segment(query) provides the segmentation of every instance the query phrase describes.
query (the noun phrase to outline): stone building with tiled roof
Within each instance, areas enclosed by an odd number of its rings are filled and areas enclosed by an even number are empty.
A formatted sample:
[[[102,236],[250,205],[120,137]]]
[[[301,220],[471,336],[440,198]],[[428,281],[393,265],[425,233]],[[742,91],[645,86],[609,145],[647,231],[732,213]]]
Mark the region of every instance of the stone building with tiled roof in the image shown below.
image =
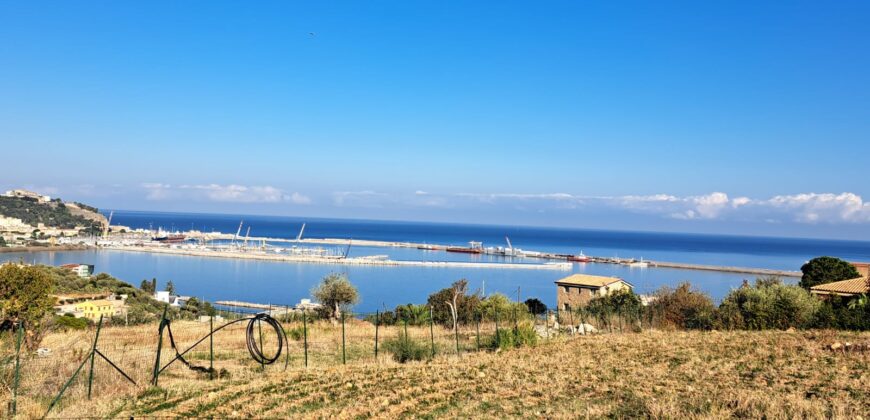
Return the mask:
[[[620,290],[626,289],[630,290],[633,286],[621,278],[598,276],[582,274],[575,274],[556,281],[557,289],[557,305],[559,310],[569,310],[584,306],[595,297],[600,296],[605,296],[610,293]]]

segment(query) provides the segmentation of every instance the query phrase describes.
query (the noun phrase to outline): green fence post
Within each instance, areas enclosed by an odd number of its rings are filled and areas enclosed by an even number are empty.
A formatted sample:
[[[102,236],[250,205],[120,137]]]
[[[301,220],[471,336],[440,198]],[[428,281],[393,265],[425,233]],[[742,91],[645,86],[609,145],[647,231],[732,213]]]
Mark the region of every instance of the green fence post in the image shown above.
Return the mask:
[[[214,373],[213,362],[214,358],[213,343],[213,331],[214,333],[213,324],[214,316],[210,316],[210,333],[209,337],[210,345],[210,358],[209,377],[212,381],[214,378]]]
[[[307,312],[303,309],[303,326],[304,348],[304,364],[307,369],[308,366],[308,352],[307,329]]]
[[[157,386],[160,367],[161,354],[162,348],[162,344],[163,332],[165,327],[166,319],[166,313],[169,305],[165,305],[159,326],[158,333],[158,343],[156,357],[153,370],[153,375],[152,382],[154,386]]]
[[[518,335],[518,314],[517,309],[515,306],[513,311],[514,325],[514,334],[515,336]]]
[[[101,314],[96,330],[94,342],[92,348],[90,355],[91,358],[90,363],[90,369],[88,381],[88,400],[91,400],[93,378],[94,374],[94,365],[96,353],[96,348],[100,332],[103,319],[103,317]]]
[[[431,358],[435,357],[434,331],[433,320],[433,313],[431,305],[430,307],[430,318],[429,322],[430,326],[430,334],[431,354]]]
[[[343,310],[341,313],[342,335],[342,363],[346,365],[346,357],[345,336],[345,314]]]
[[[480,324],[482,316],[482,314],[477,317],[476,328],[476,335],[477,351],[481,350],[480,349]]]
[[[20,350],[23,337],[24,327],[24,323],[20,320],[16,338],[16,354],[14,376],[12,394],[11,413],[14,417],[17,411],[17,395],[20,379]]]
[[[374,355],[377,363],[378,359],[378,351],[379,319],[379,311],[376,311],[375,318],[375,336],[374,351]]]
[[[500,347],[500,334],[498,322],[498,312],[497,308],[494,308],[495,331],[496,343],[496,347]]]

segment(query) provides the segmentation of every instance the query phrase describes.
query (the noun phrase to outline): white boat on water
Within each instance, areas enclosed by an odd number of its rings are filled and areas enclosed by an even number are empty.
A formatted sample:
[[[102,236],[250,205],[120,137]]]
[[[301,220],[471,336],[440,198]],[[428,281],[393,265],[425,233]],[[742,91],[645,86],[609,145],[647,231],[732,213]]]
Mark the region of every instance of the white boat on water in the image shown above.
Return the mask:
[[[633,261],[627,265],[631,268],[647,268],[650,264],[642,258],[641,259],[640,261]]]

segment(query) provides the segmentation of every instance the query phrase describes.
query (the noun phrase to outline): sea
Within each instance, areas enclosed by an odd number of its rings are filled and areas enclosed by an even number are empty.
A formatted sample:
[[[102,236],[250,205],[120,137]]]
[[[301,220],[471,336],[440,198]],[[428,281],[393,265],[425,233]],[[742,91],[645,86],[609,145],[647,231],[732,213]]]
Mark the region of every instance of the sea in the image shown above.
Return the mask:
[[[732,289],[756,277],[750,274],[659,268],[639,268],[610,264],[574,264],[572,270],[528,270],[524,269],[361,266],[283,262],[142,253],[110,250],[0,253],[0,260],[16,260],[53,265],[72,263],[94,264],[97,272],[105,272],[135,285],[146,279],[157,278],[160,288],[171,279],[179,293],[211,301],[232,300],[281,305],[291,305],[310,297],[310,291],[326,274],[344,273],[359,290],[361,299],[354,309],[360,312],[371,312],[408,303],[425,303],[428,295],[461,279],[467,279],[471,289],[485,294],[502,293],[514,299],[538,298],[550,307],[555,306],[556,289],[553,282],[574,272],[619,277],[631,283],[639,293],[650,293],[664,286],[674,287],[685,281],[719,301]],[[513,246],[524,250],[652,260],[713,265],[750,267],[797,271],[808,260],[819,255],[830,255],[853,261],[870,261],[870,242],[856,241],[581,229],[508,226],[246,215],[184,213],[114,210],[112,223],[135,228],[235,233],[242,223],[242,237],[250,230],[250,236],[291,239],[296,237],[305,223],[304,238],[338,238],[457,245],[465,245],[470,241],[480,241],[486,246],[506,246],[508,238]],[[351,256],[385,255],[394,260],[515,262],[538,263],[542,261],[517,258],[462,254],[394,247],[368,247],[351,245],[330,247],[329,251]],[[276,241],[275,246],[289,246]]]

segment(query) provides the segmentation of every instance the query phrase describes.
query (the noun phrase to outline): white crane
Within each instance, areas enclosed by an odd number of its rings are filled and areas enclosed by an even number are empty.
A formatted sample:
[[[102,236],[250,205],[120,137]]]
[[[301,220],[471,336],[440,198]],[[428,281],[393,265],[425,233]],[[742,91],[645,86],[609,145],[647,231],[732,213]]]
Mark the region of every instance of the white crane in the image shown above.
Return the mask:
[[[241,232],[243,224],[243,220],[241,220],[238,228],[236,234],[235,234],[231,243],[234,246],[237,239]]]

